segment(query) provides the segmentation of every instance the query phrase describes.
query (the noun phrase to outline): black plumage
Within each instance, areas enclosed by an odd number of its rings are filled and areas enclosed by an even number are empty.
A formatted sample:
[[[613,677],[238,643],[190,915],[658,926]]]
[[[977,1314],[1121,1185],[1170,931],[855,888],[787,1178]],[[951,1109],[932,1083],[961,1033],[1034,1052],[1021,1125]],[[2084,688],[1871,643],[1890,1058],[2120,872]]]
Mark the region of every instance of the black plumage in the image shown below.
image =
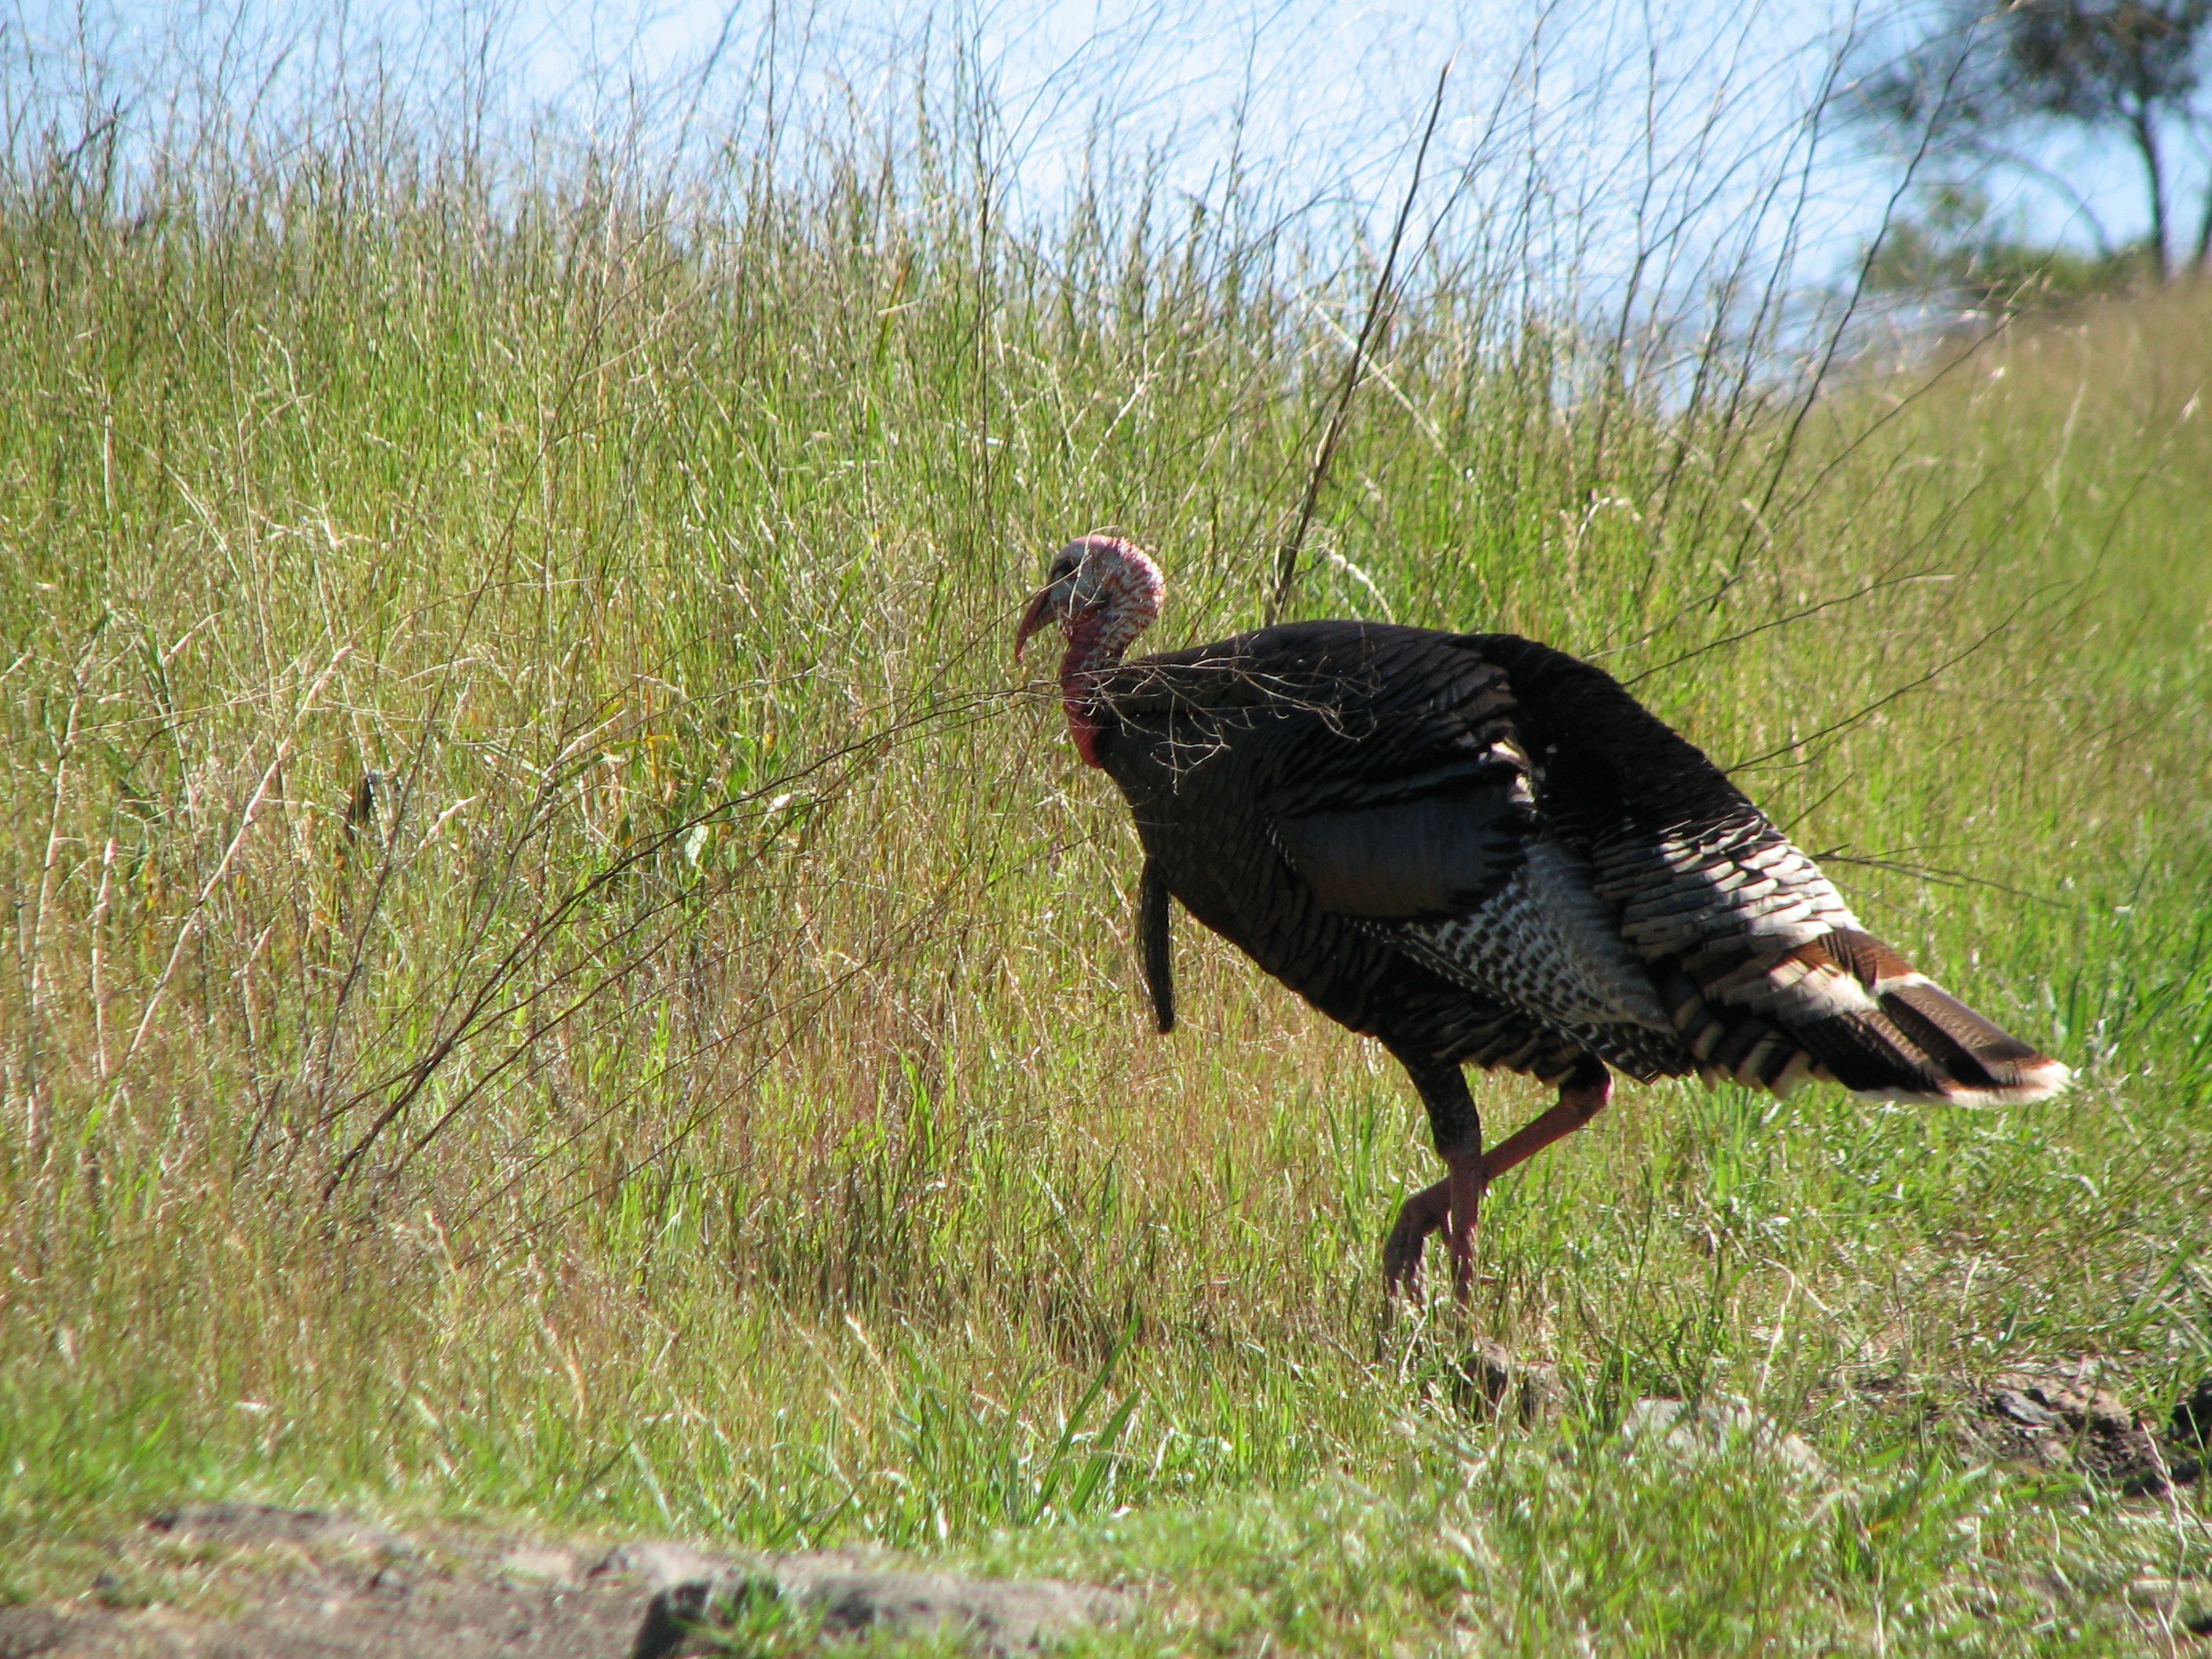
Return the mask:
[[[1606,1102],[1607,1066],[1643,1080],[1696,1073],[1784,1092],[1806,1078],[1829,1078],[1871,1097],[1957,1103],[2035,1100],[2063,1086],[2066,1071],[1950,996],[1864,929],[1826,878],[1708,759],[1597,667],[1519,637],[1340,621],[1282,625],[1188,650],[1121,662],[1120,651],[1158,609],[1158,569],[1127,543],[1096,537],[1064,550],[1023,631],[1057,618],[1069,634],[1062,691],[1079,749],[1127,797],[1146,850],[1139,938],[1161,1030],[1173,1025],[1167,896],[1333,1018],[1386,1043],[1419,1087],[1453,1176],[1411,1202],[1393,1239],[1392,1277],[1410,1276],[1425,1233],[1449,1220],[1463,1290],[1474,1204],[1488,1178],[1583,1122]],[[1513,1068],[1562,1085],[1562,1104],[1486,1156],[1461,1066]]]

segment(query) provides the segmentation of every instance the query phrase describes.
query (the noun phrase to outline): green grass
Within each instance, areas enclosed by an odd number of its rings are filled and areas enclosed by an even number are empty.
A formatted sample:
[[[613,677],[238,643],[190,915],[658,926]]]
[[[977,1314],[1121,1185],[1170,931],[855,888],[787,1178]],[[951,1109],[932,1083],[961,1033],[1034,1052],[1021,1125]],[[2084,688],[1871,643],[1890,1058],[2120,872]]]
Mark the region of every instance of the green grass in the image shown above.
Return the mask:
[[[1832,392],[1802,425],[1717,347],[1705,380],[1638,390],[1639,352],[1528,311],[1506,241],[1425,271],[1388,336],[1323,497],[1295,609],[1526,632],[1601,659],[1724,763],[1838,875],[1870,922],[1976,1004],[2082,1069],[2058,1104],[1979,1113],[1643,1088],[1491,1197],[1474,1325],[1565,1370],[1571,1412],[1554,1430],[1485,1431],[1451,1404],[1452,1321],[1387,1327],[1377,1245],[1398,1198],[1432,1174],[1419,1108],[1394,1066],[1179,921],[1183,1029],[1151,1036],[1128,933],[1137,860],[1125,812],[1008,663],[1012,617],[1052,545],[1109,522],[1158,547],[1171,577],[1164,647],[1255,622],[1344,363],[1291,252],[1110,190],[1041,230],[981,211],[989,186],[926,143],[908,173],[825,153],[817,184],[676,204],[586,178],[483,184],[343,148],[102,188],[96,161],[16,154],[0,196],[0,852],[11,924],[0,1012],[0,1517],[18,1594],[40,1589],[39,1551],[193,1492],[525,1518],[547,1528],[677,1529],[774,1547],[866,1539],[1156,1584],[1174,1638],[1201,1651],[2120,1651],[2158,1638],[2130,1583],[2212,1571],[2202,1486],[2169,1506],[1975,1462],[1942,1412],[2004,1365],[2094,1355],[2147,1411],[2212,1367],[2212,639],[2211,296],[2116,304],[1924,371]],[[1742,1393],[1812,1441],[1836,1475],[1808,1486],[1748,1458],[1692,1471],[1608,1437],[1638,1395]],[[1480,1085],[1493,1134],[1539,1107],[1528,1084]],[[1320,293],[1355,323],[1370,276],[1355,268]]]

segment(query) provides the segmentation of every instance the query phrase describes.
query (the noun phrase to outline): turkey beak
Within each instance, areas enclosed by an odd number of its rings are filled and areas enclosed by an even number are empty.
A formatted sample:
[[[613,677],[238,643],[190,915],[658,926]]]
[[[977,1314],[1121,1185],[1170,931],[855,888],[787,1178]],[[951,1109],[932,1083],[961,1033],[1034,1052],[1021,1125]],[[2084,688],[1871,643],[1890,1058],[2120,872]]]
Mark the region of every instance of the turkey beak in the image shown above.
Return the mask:
[[[1048,585],[1036,594],[1030,603],[1018,626],[1015,647],[1015,661],[1019,665],[1024,648],[1030,638],[1058,618],[1060,601],[1065,598],[1065,582]]]

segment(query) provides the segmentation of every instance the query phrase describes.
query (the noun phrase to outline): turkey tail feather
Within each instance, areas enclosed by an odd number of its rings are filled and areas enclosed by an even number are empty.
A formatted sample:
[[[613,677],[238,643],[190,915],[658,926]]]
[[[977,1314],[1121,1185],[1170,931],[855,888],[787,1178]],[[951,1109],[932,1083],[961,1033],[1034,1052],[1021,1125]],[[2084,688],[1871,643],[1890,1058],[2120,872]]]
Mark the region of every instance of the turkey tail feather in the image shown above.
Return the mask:
[[[1856,928],[1836,927],[1791,948],[1747,953],[1711,947],[1694,953],[1662,982],[1663,996],[1700,1072],[1712,1080],[1728,1079],[1785,1094],[1807,1076],[1830,1078],[1866,1098],[1948,1104],[2027,1103],[2047,1098],[2067,1086],[2069,1069],[2019,1040],[1918,972],[1889,945]]]
[[[1881,1007],[1893,1025],[1917,1045],[1944,1077],[1939,1097],[1953,1103],[2031,1103],[2046,1098],[2062,1091],[2071,1079],[2069,1068],[2016,1038],[1924,977],[1916,983],[1881,994]]]

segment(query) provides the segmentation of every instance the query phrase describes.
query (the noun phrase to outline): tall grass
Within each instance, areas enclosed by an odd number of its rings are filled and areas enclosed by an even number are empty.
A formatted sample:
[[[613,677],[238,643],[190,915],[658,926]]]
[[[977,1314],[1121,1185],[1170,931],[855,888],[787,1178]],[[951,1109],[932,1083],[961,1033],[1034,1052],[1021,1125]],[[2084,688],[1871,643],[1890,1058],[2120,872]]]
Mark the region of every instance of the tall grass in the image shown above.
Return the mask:
[[[0,1509],[20,1528],[221,1486],[720,1531],[757,1541],[926,1540],[1401,1466],[1452,1425],[1447,1344],[1383,1328],[1376,1241],[1402,1191],[1431,1176],[1417,1109],[1393,1068],[1182,922],[1184,1029],[1148,1034],[1127,932],[1137,858],[1124,812],[1067,752],[1052,697],[1012,671],[1008,624],[1051,545],[1111,523],[1159,548],[1172,581],[1163,646],[1256,621],[1380,262],[1103,176],[1048,216],[1016,220],[951,122],[888,147],[823,145],[798,170],[729,157],[717,191],[676,187],[605,155],[535,177],[475,168],[428,131],[337,124],[288,149],[132,150],[127,123],[18,137],[0,189],[0,685],[7,893]],[[1635,1395],[1735,1387],[1850,1445],[1918,1445],[1847,1386],[1874,1374],[1955,1386],[2020,1358],[2103,1355],[2149,1403],[2212,1358],[2205,1169],[2212,1147],[2212,839],[2205,300],[2109,308],[1814,396],[1773,374],[1778,298],[1741,331],[1685,335],[1637,295],[1607,323],[1573,308],[1528,224],[1501,221],[1425,254],[1393,303],[1308,536],[1292,610],[1530,633],[1601,660],[1713,753],[1832,868],[1874,924],[1973,1001],[2085,1068],[2063,1105],[1974,1114],[1654,1087],[1492,1195],[1476,1323],[1566,1366],[1594,1422]],[[1881,1569],[1958,1572],[1911,1523],[1820,1595],[1894,1619]],[[1497,1499],[1534,1547],[1582,1522],[1524,1468]],[[1539,1103],[1501,1078],[1478,1090],[1495,1133]],[[1619,1526],[1666,1524],[1638,1487]]]

